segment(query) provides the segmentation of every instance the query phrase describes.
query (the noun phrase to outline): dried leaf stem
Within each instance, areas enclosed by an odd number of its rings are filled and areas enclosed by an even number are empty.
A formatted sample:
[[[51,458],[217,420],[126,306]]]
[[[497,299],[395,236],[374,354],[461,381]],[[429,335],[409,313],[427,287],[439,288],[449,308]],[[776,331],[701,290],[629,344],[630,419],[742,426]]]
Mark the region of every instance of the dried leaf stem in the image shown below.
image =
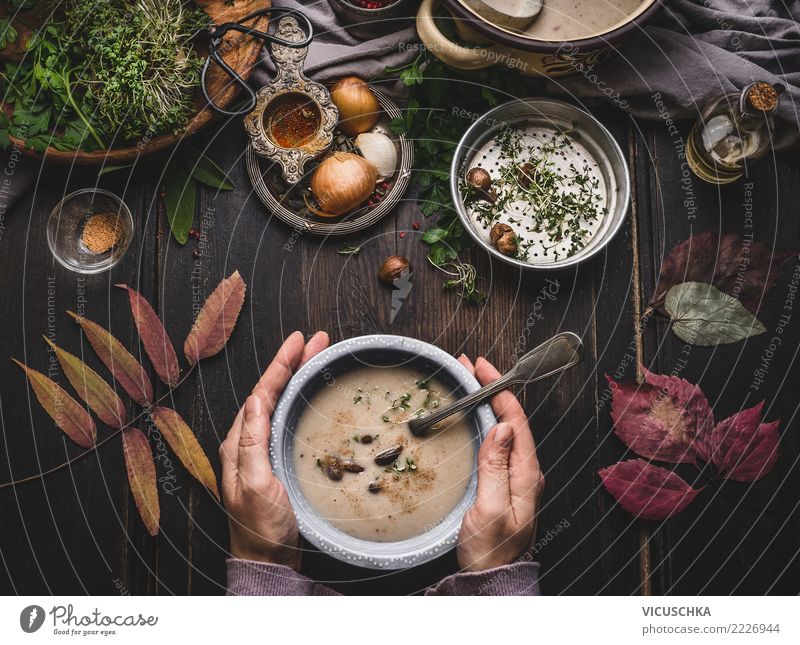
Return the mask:
[[[92,453],[100,447],[121,434],[123,430],[133,426],[136,421],[149,414],[150,409],[171,396],[174,392],[194,371],[195,365],[191,365],[177,383],[174,388],[171,388],[149,406],[145,407],[140,413],[131,419],[124,425],[118,429],[113,430],[112,433],[100,441],[94,444],[94,446],[58,465],[34,475],[29,476],[8,482],[0,483],[0,490],[11,487],[38,480],[63,469],[80,460],[86,456]]]

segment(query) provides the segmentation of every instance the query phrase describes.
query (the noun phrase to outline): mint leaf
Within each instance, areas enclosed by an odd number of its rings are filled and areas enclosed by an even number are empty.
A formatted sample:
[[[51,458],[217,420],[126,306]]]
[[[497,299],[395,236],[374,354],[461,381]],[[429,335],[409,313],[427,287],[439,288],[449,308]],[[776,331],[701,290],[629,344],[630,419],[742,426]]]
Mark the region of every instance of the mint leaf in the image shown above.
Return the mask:
[[[192,226],[194,217],[196,196],[196,184],[188,167],[181,157],[174,156],[165,171],[164,184],[165,196],[164,200],[167,218],[171,231],[177,242],[183,245],[188,241],[188,233]]]

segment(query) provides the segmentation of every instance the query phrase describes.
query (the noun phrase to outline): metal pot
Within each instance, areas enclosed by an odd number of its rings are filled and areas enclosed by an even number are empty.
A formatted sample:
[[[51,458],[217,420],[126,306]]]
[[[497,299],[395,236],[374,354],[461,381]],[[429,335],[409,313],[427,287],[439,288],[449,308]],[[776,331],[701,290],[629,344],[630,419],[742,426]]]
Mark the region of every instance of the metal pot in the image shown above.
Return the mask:
[[[503,64],[526,75],[561,76],[581,71],[587,65],[596,65],[610,57],[620,44],[660,11],[665,0],[645,0],[626,18],[605,30],[568,40],[540,40],[525,32],[525,27],[536,20],[534,2],[527,12],[521,11],[519,16],[510,15],[502,16],[492,9],[493,3],[485,3],[481,0],[423,0],[417,15],[417,28],[422,43],[436,56],[448,65],[460,69],[481,69],[497,64]],[[466,41],[480,46],[474,47],[462,46],[447,38],[437,26],[434,18],[440,5],[450,11],[460,36]],[[548,1],[544,0],[544,11]]]

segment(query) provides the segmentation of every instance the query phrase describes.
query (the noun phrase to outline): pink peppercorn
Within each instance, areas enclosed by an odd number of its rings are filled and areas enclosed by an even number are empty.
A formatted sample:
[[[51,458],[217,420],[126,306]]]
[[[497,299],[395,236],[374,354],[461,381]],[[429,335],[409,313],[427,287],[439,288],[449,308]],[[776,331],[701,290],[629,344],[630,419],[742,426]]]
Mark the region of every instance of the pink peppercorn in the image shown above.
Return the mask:
[[[399,236],[401,239],[405,238],[406,234],[405,232],[401,232],[400,231]]]
[[[392,4],[393,4],[398,0],[352,0],[353,4],[359,7],[366,9],[378,9],[387,7]]]

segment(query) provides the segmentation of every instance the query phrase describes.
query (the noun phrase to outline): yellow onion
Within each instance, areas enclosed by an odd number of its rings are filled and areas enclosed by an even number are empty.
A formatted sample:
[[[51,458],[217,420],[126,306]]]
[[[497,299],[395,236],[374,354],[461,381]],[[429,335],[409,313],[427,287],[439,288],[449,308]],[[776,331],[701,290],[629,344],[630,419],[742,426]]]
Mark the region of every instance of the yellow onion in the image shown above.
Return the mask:
[[[311,191],[322,209],[317,209],[309,205],[309,210],[322,217],[333,217],[345,214],[365,201],[374,191],[377,178],[376,167],[358,154],[336,151],[318,166],[311,179]]]
[[[339,112],[339,129],[347,135],[352,136],[365,132],[374,126],[380,116],[380,108],[377,99],[366,83],[358,77],[348,76],[337,81],[331,89],[331,97]]]

